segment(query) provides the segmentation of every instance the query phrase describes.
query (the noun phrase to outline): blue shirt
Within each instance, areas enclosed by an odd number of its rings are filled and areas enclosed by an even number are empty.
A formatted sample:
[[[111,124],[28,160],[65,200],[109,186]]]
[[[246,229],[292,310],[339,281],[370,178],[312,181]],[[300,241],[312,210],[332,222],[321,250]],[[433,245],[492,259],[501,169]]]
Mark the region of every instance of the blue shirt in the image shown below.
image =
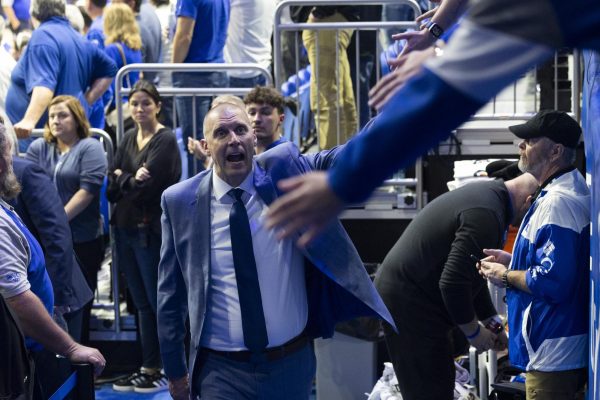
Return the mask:
[[[30,19],[30,0],[14,0],[12,7],[16,17],[21,21],[29,21]]]
[[[38,138],[32,143],[27,152],[26,158],[40,165],[52,178],[64,206],[80,188],[94,195],[94,198],[88,206],[70,221],[70,225],[74,243],[80,243],[94,240],[102,233],[99,203],[99,196],[107,168],[107,162],[102,145],[98,140],[91,138],[80,139],[67,153],[60,154],[55,144],[46,142],[43,138]]]
[[[28,260],[26,268],[27,278],[29,289],[37,296],[44,306],[47,312],[52,316],[54,304],[54,300],[52,284],[46,270],[45,265],[44,255],[40,245],[11,207],[0,201],[0,206],[12,221],[21,235],[18,241],[20,245],[24,244],[23,239],[26,241],[27,248],[20,247],[15,243],[13,250],[16,252],[22,252],[26,250],[27,254],[20,254],[21,257],[16,257],[15,260]],[[42,349],[42,346],[29,337],[26,337],[26,347],[31,350],[38,351]],[[22,279],[21,274],[12,273],[13,279]],[[25,268],[24,264],[19,263],[20,268]]]
[[[66,18],[59,17],[53,17],[41,24],[39,28],[33,31],[30,41],[23,55],[19,60],[13,71],[6,101],[8,116],[13,123],[19,122],[23,117],[29,104],[34,87],[45,87],[53,91],[55,96],[64,94],[78,97],[89,114],[89,106],[83,96],[89,87],[96,79],[115,76],[117,71],[115,64],[97,46],[81,37],[69,24]],[[43,127],[47,118],[45,114],[38,122],[37,127]]]
[[[279,139],[273,142],[264,149],[266,150],[264,151],[269,150],[283,143],[287,142],[288,141],[284,138],[279,138]]]
[[[189,63],[224,63],[223,50],[225,45],[229,20],[230,6],[229,0],[177,0],[176,9],[175,13],[177,17],[187,17],[195,20],[193,35],[189,50],[184,62]]]
[[[104,49],[105,45],[104,44],[105,38],[103,28],[103,16],[101,15],[93,21],[86,35],[86,39],[97,45],[99,48]]]
[[[130,48],[123,43],[119,42],[123,51],[127,64],[138,63],[142,63],[142,54],[140,50],[134,50]],[[121,69],[124,65],[123,59],[116,43],[112,43],[105,48],[106,54],[115,62],[117,69]],[[128,72],[129,80],[125,75],[122,80],[122,87],[128,88],[130,82],[132,86],[139,80],[139,71]],[[115,90],[115,80],[111,84],[111,90],[113,94],[111,105],[114,106],[115,102],[114,96]]]

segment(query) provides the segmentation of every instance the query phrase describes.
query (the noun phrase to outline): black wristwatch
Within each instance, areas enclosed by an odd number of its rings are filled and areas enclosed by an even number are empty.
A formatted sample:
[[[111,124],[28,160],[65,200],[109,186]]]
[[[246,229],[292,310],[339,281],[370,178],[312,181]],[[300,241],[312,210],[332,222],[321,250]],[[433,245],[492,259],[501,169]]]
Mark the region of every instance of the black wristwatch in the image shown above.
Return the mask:
[[[437,39],[439,39],[444,33],[444,29],[442,28],[436,23],[432,21],[429,21],[426,26],[426,27],[433,36]]]

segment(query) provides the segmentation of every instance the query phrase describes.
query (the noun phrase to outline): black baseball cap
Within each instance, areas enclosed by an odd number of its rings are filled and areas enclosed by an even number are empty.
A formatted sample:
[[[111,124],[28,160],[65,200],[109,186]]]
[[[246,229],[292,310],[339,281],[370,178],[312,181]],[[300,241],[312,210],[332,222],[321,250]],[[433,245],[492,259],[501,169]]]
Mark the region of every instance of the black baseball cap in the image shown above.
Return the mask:
[[[521,175],[522,173],[518,167],[518,162],[511,161],[505,160],[497,160],[490,163],[486,166],[486,172],[489,177],[494,178],[499,178],[505,181],[513,179]]]
[[[509,130],[518,137],[522,139],[528,139],[540,137],[546,137],[569,148],[576,148],[579,142],[582,130],[579,124],[565,112],[552,110],[543,110],[534,115],[530,120],[523,124],[510,126]]]

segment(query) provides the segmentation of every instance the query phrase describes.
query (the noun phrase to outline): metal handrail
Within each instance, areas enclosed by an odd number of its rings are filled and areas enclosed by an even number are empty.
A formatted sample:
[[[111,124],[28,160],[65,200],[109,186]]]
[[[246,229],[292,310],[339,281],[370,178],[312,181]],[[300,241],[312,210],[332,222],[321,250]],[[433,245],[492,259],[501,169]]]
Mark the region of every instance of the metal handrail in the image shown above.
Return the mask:
[[[319,30],[341,28],[361,30],[370,30],[388,27],[417,28],[417,23],[405,21],[399,22],[350,22],[309,24],[303,23],[285,24],[281,24],[281,17],[284,9],[291,6],[323,6],[350,5],[355,6],[391,4],[398,5],[407,5],[413,9],[415,17],[421,15],[421,8],[415,0],[283,0],[277,6],[275,12],[273,38],[274,48],[273,60],[275,80],[275,86],[280,87],[282,83],[280,80],[282,59],[281,54],[281,32],[284,31],[309,29],[312,30]]]
[[[119,144],[124,134],[123,129],[123,114],[122,110],[123,100],[123,95],[129,94],[131,88],[123,88],[122,83],[122,79],[125,74],[134,71],[148,71],[157,72],[161,71],[180,72],[221,72],[247,70],[254,70],[265,76],[267,86],[273,86],[273,79],[269,70],[259,64],[245,63],[170,63],[166,64],[158,63],[136,63],[129,64],[119,69],[115,78],[115,104],[118,119],[116,137],[116,145]],[[232,94],[245,93],[252,88],[186,88],[158,87],[159,93],[164,94],[194,96],[199,95]]]

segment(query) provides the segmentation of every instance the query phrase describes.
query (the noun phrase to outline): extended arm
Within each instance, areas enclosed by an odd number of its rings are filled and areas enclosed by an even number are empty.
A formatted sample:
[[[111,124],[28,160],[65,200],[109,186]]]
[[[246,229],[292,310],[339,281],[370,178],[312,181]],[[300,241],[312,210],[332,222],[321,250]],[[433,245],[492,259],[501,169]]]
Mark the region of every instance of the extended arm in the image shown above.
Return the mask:
[[[436,10],[431,20],[441,27],[445,31],[453,25],[464,12],[468,0],[444,0]],[[394,35],[392,39],[399,40],[405,39],[407,41],[398,58],[403,56],[414,50],[423,50],[435,43],[436,39],[430,31],[421,25],[421,29],[417,31],[406,32]]]
[[[333,168],[328,171],[326,183],[311,188],[296,182],[290,193],[281,197],[270,206],[268,225],[281,227],[289,237],[298,231],[288,224],[295,221],[308,229],[300,240],[309,240],[315,237],[322,224],[321,216],[326,215],[328,219],[334,218],[342,209],[341,205],[364,200],[387,177],[399,169],[407,166],[417,158],[446,137],[458,126],[466,120],[492,96],[537,62],[543,60],[551,54],[550,48],[485,30],[466,20],[456,31],[443,56],[438,58],[409,81],[391,99],[371,127],[349,142]],[[497,59],[511,59],[511,63],[498,67]],[[307,174],[302,177],[306,183],[315,177]],[[299,187],[303,190],[299,202],[296,195]],[[285,189],[286,182],[281,181],[280,188]],[[443,109],[443,115],[438,114]]]

